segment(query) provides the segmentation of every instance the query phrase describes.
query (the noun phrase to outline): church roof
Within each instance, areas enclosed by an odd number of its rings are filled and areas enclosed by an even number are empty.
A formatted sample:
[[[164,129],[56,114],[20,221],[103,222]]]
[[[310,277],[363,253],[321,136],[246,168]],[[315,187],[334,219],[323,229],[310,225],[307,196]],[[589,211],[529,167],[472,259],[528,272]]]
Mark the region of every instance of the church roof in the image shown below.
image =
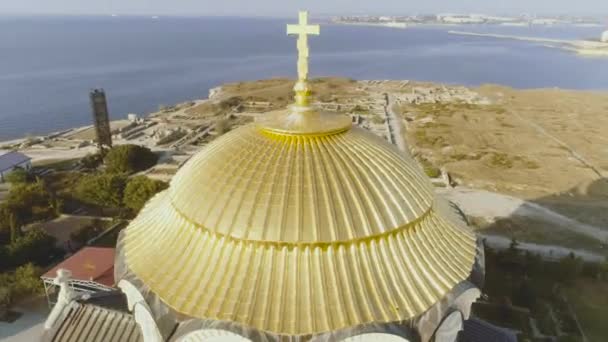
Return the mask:
[[[365,130],[353,127],[342,133],[317,136],[305,135],[275,134],[252,125],[229,134],[203,152],[195,156],[188,165],[178,172],[166,196],[173,209],[193,225],[205,227],[210,232],[241,240],[283,243],[332,243],[366,238],[371,235],[383,234],[417,220],[429,210],[433,199],[432,187],[417,166],[380,138]]]
[[[106,341],[127,342],[143,341],[143,335],[139,326],[135,321],[133,315],[126,313],[94,305],[76,302],[72,302],[65,310],[60,321],[54,329],[46,333],[47,335],[41,340],[52,342]]]
[[[76,253],[60,263],[42,275],[42,278],[52,279],[56,277],[58,269],[68,269],[71,273],[71,278],[75,280],[88,281],[93,281],[108,287],[114,286],[114,258],[115,248],[90,247],[84,247]]]
[[[428,181],[413,161],[382,140],[359,128],[324,136],[274,134],[255,124],[238,129],[215,141],[180,170],[168,190],[156,196],[126,230],[124,241],[127,264],[146,285],[166,303],[179,312],[194,317],[236,321],[263,330],[292,335],[317,333],[370,322],[388,322],[408,319],[422,313],[438,301],[455,285],[468,277],[475,257],[475,237],[439,215],[433,204],[432,191]]]
[[[323,114],[308,105],[309,87],[301,76],[295,88],[297,103],[286,110],[268,114],[256,123],[239,128],[217,139],[188,162],[174,177],[169,189],[155,196],[127,228],[121,240],[126,266],[163,302],[178,312],[191,317],[230,321],[279,335],[310,335],[373,322],[405,321],[418,316],[443,298],[454,286],[467,278],[472,270],[476,252],[475,235],[443,216],[436,205],[430,182],[411,158],[370,132],[351,126],[350,120],[335,114]]]

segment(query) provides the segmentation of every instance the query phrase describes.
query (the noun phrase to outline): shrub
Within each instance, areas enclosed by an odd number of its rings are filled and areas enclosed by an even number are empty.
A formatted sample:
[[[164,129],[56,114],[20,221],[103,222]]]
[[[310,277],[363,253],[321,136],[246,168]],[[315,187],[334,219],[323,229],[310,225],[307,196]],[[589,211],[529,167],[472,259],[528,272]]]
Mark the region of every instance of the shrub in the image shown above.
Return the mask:
[[[222,110],[226,110],[234,108],[238,106],[243,102],[242,98],[237,96],[233,96],[220,102],[219,105]]]
[[[111,149],[104,158],[104,162],[106,166],[106,170],[111,173],[125,173],[129,174],[141,171],[149,168],[155,165],[158,160],[158,156],[149,149],[148,148],[136,145],[120,145]]]
[[[441,170],[434,165],[429,161],[425,159],[420,159],[420,163],[426,175],[430,178],[437,178],[441,176]]]
[[[80,165],[84,168],[89,169],[95,169],[99,167],[103,162],[103,157],[99,154],[88,154],[79,161]]]
[[[49,258],[57,252],[56,245],[56,239],[48,234],[42,229],[31,229],[6,247],[6,250],[8,258],[8,265],[4,266],[12,267],[19,266],[29,262],[33,262],[39,264],[46,264]]]
[[[31,173],[20,167],[15,167],[12,171],[5,176],[6,181],[14,185],[19,184],[30,182],[34,179],[34,178]]]
[[[12,302],[12,296],[13,298],[12,292],[10,287],[2,284],[0,284],[0,321],[4,320],[8,314],[8,309],[10,306]]]
[[[55,200],[42,182],[40,181],[34,183],[21,183],[12,187],[5,201],[0,206],[0,226],[9,227],[20,227],[25,224],[36,221],[49,219],[55,217]]]
[[[572,253],[560,260],[559,265],[560,272],[563,276],[562,281],[571,283],[583,272],[583,261]]]
[[[39,277],[41,273],[40,269],[30,262],[17,268],[13,276],[14,278],[12,286],[13,288],[13,294],[16,296],[23,296],[39,294],[44,294],[44,288],[41,281]]]
[[[90,224],[82,227],[75,231],[70,234],[70,240],[71,240],[79,244],[84,245],[86,242],[102,233],[105,227],[102,221],[97,219]]]
[[[492,154],[490,160],[490,165],[494,167],[508,169],[512,168],[514,165],[513,159],[509,157],[506,153],[502,153],[498,152]]]
[[[29,263],[19,267],[13,273],[0,273],[0,320],[2,320],[7,313],[8,309],[13,302],[17,299],[25,296],[43,294],[44,292],[44,288],[39,277],[41,273],[39,268],[30,263]]]
[[[0,271],[8,269],[10,265],[11,267],[12,260],[9,260],[8,248],[5,244],[0,244]],[[2,282],[0,280],[0,287],[2,286]]]
[[[119,174],[111,174],[104,173],[84,176],[79,182],[76,187],[75,195],[78,199],[91,204],[110,207],[120,207],[122,204],[123,193],[127,178],[125,175]]]
[[[142,208],[149,199],[157,193],[167,188],[168,184],[164,182],[150,179],[144,176],[138,176],[129,180],[124,192],[124,204],[128,207],[137,212]]]

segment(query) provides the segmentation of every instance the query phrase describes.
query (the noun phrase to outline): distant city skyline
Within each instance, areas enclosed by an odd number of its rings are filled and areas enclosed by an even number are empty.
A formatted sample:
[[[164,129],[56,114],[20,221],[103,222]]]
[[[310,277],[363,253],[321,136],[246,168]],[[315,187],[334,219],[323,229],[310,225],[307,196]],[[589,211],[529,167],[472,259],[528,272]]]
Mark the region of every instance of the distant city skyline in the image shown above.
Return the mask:
[[[380,0],[355,3],[347,0],[310,0],[306,1],[260,0],[253,2],[248,0],[215,1],[201,0],[175,0],[170,2],[165,0],[115,0],[93,1],[71,0],[3,0],[0,4],[0,14],[31,14],[108,15],[112,14],[127,15],[184,15],[199,16],[208,15],[231,16],[288,16],[300,9],[308,9],[315,15],[394,15],[424,13],[428,14],[445,12],[464,13],[512,14],[531,13],[545,15],[567,14],[574,15],[605,15],[608,22],[608,1],[602,0],[500,0],[496,1],[472,0],[449,1],[445,0],[427,0],[423,2],[408,2],[401,0]]]

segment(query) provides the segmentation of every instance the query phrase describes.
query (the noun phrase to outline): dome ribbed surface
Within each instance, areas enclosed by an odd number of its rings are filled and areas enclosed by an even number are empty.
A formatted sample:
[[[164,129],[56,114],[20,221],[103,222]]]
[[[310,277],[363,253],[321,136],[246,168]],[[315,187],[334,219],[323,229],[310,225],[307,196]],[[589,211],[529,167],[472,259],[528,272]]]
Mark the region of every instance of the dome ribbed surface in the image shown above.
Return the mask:
[[[354,128],[334,134],[304,135],[278,134],[250,125],[238,129],[216,140],[187,163],[174,178],[169,189],[153,198],[126,230],[122,242],[128,267],[164,302],[177,311],[191,317],[233,321],[261,330],[281,335],[310,335],[372,322],[387,322],[407,320],[423,313],[440,300],[456,285],[468,277],[475,259],[475,236],[442,216],[435,206],[431,185],[414,162],[383,140],[362,129]]]
[[[253,125],[231,133],[196,156],[175,176],[169,191],[172,204],[185,218],[213,232],[239,239],[284,242],[321,242],[346,241],[384,233],[413,221],[425,213],[432,205],[432,190],[428,181],[416,165],[408,164],[404,156],[376,136],[359,128],[354,128],[344,133],[321,136],[280,135],[262,132]]]

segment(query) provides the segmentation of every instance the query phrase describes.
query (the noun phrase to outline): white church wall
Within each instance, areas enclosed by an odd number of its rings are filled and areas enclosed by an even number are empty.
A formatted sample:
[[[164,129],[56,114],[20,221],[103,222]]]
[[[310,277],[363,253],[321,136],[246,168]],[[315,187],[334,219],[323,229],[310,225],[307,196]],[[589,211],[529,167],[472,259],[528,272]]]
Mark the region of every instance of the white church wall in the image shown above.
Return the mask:
[[[143,296],[139,291],[133,284],[128,281],[123,279],[119,281],[118,286],[125,295],[127,299],[127,303],[129,311],[133,311],[134,305],[139,302],[145,303],[145,300]]]
[[[133,308],[134,318],[137,324],[140,326],[143,337],[144,342],[163,342],[163,338],[153,317],[145,303],[137,302]]]
[[[409,340],[399,336],[391,334],[379,333],[367,333],[363,334],[354,336],[342,340],[342,342],[409,342]]]
[[[217,329],[202,329],[200,330],[194,331],[178,339],[177,342],[251,342],[251,340],[239,335],[225,330]]]
[[[434,342],[453,342],[457,341],[458,333],[464,328],[463,321],[463,316],[461,312],[457,311],[453,311],[441,322],[434,335]]]

